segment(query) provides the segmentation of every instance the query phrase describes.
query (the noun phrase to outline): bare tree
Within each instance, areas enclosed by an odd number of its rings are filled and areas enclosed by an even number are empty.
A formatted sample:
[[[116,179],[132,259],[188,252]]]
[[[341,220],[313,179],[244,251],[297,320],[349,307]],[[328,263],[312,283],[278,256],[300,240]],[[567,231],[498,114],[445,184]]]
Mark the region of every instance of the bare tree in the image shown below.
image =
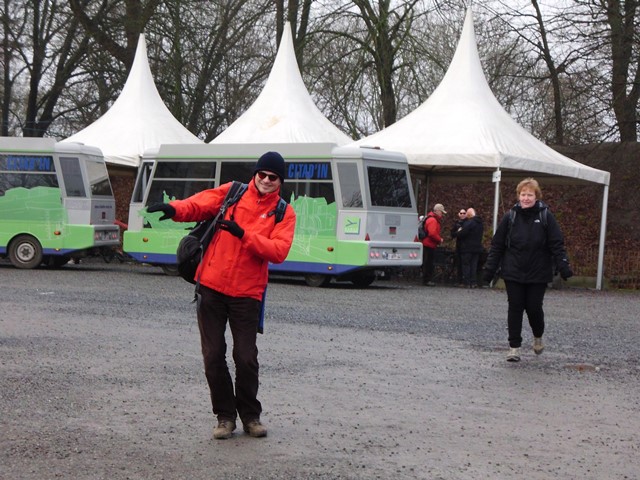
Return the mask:
[[[285,22],[289,22],[291,29],[296,57],[299,66],[302,70],[304,63],[304,48],[306,40],[306,35],[308,30],[313,0],[288,0],[285,7],[285,0],[276,0],[276,30],[278,46],[282,36]]]
[[[266,18],[271,4],[269,0],[248,3],[243,0],[231,0],[211,7],[204,13],[193,8],[196,2],[183,2],[180,13],[176,10],[171,15],[174,21],[173,25],[167,25],[162,17],[155,18],[152,23],[159,33],[157,38],[150,38],[153,45],[166,45],[158,54],[156,77],[160,92],[174,114],[189,130],[209,142],[242,114],[259,94],[275,57],[276,48],[274,31]],[[177,3],[168,8],[177,9]],[[173,107],[180,105],[179,110]]]
[[[20,52],[20,46],[23,40],[24,33],[27,26],[23,9],[22,2],[17,2],[10,0],[3,0],[0,14],[2,23],[2,70],[3,74],[2,89],[2,102],[0,120],[0,135],[5,136],[9,135],[15,126],[11,120],[12,103],[15,103],[14,92],[14,86],[16,81],[25,69],[23,64],[17,62]]]
[[[139,37],[154,14],[161,0],[113,0],[109,1],[95,0],[68,0],[75,17],[93,38],[97,44],[125,65],[128,69],[132,65]],[[123,46],[116,40],[122,32],[127,43]]]
[[[64,2],[51,1],[45,2],[31,0],[24,3],[24,17],[28,28],[24,29],[23,41],[18,53],[28,75],[24,115],[23,136],[43,136],[47,131],[56,114],[56,107],[66,85],[83,59],[86,48],[87,40],[78,29],[78,24],[70,17]]]
[[[640,61],[639,23],[640,17],[639,4],[637,0],[599,0],[598,3],[606,19],[610,34],[608,38],[611,51],[611,90],[613,102],[612,106],[616,117],[621,141],[638,141],[638,103],[640,96]]]

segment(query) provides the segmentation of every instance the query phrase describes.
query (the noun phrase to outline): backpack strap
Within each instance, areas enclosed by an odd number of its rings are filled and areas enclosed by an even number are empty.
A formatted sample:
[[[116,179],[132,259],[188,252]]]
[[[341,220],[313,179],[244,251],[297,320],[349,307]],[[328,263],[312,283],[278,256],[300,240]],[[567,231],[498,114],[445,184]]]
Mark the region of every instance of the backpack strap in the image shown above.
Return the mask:
[[[288,203],[281,197],[280,196],[275,212],[275,223],[278,223],[282,221],[285,215]]]
[[[508,227],[507,238],[506,242],[507,248],[510,248],[511,243],[511,239],[512,229],[515,221],[516,215],[517,212],[512,208],[509,212],[509,222]]]
[[[211,225],[208,227],[206,232],[200,242],[200,262],[204,258],[204,254],[206,249],[212,240],[217,230],[217,223],[219,219],[223,219],[227,208],[239,201],[239,200],[246,191],[249,185],[238,181],[233,181],[229,190],[225,196],[219,211],[215,218],[211,220]],[[196,280],[194,296],[193,302],[199,302],[199,290],[201,273],[199,273]]]

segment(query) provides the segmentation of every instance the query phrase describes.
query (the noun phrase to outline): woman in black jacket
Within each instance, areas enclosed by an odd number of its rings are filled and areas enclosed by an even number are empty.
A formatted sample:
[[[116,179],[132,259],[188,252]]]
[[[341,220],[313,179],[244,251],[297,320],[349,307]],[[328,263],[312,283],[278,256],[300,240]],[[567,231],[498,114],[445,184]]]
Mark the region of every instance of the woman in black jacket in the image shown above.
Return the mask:
[[[499,269],[501,275],[505,282],[508,298],[508,328],[510,349],[506,360],[516,362],[520,360],[520,352],[523,315],[526,310],[534,338],[533,349],[537,355],[543,352],[542,336],[545,328],[543,305],[543,300],[547,285],[553,278],[554,265],[565,281],[573,275],[566,254],[563,237],[555,218],[540,199],[542,195],[538,182],[530,177],[520,182],[516,189],[518,203],[504,216],[495,233],[483,273],[484,280],[490,281]]]

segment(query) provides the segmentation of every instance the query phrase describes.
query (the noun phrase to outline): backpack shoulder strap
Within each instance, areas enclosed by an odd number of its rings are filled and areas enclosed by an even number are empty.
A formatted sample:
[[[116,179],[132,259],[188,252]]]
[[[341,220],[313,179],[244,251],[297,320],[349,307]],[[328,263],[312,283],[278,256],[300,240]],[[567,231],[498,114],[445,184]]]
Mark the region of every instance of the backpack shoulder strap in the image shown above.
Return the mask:
[[[238,202],[239,200],[246,191],[249,185],[238,181],[233,181],[231,186],[226,195],[220,208],[219,217],[224,218],[224,215],[228,207]]]
[[[233,181],[231,186],[229,190],[226,195],[223,203],[228,207],[236,203],[242,196],[246,191],[249,185],[238,181]]]
[[[507,248],[510,248],[511,240],[512,228],[514,224],[517,212],[512,208],[509,212],[509,220],[507,236],[506,241]]]
[[[288,205],[286,201],[281,197],[280,196],[275,212],[275,223],[278,223],[282,221],[285,215],[287,206]]]

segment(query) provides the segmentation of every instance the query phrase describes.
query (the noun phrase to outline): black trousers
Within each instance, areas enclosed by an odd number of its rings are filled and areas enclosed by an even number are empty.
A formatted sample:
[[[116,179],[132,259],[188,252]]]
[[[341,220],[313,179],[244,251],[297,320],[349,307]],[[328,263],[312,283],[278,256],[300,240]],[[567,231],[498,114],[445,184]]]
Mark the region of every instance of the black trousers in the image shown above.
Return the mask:
[[[262,411],[261,403],[257,399],[259,384],[259,374],[258,351],[256,343],[260,306],[261,302],[251,298],[242,298],[230,297],[200,285],[200,297],[198,302],[197,315],[200,332],[205,374],[210,389],[212,409],[218,420],[225,419],[235,421],[238,415],[244,424],[259,417]],[[227,320],[229,324],[233,340],[233,358],[235,365],[235,391],[226,360],[227,347],[225,337]]]
[[[461,253],[461,262],[463,283],[467,286],[473,286],[477,285],[477,268],[480,255],[479,253]]]
[[[455,254],[454,261],[454,265],[456,273],[456,283],[459,284],[463,284],[463,280],[462,263],[461,255],[462,255],[458,249],[456,249]]]
[[[435,249],[433,248],[423,247],[423,261],[422,268],[423,280],[423,284],[430,282],[433,278],[435,266]]]
[[[511,348],[519,348],[522,343],[522,328],[524,311],[526,311],[530,326],[534,337],[542,337],[545,326],[543,306],[543,301],[547,285],[546,283],[525,284],[511,281],[505,281],[508,300],[508,340]]]

